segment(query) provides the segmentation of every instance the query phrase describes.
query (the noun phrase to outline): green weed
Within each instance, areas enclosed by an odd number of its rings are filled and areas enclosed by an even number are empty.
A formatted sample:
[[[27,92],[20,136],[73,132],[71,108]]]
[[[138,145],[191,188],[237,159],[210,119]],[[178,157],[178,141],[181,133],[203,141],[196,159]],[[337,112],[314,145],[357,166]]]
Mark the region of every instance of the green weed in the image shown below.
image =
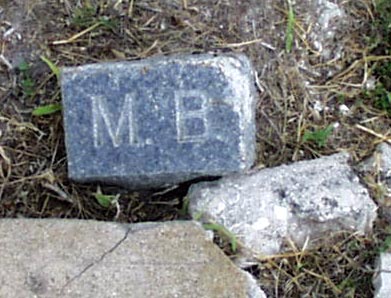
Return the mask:
[[[371,105],[380,110],[386,111],[389,116],[391,116],[391,62],[386,61],[381,63],[375,66],[374,73],[378,81],[378,82],[374,90],[365,91],[363,96],[367,101],[371,103]]]
[[[367,93],[367,97],[371,98],[373,102],[374,107],[378,108],[377,109],[385,111],[391,116],[391,92],[389,91],[388,91],[381,83],[376,86],[375,90],[374,90],[369,93]]]
[[[25,96],[32,96],[34,94],[35,88],[35,84],[33,80],[29,77],[26,78],[21,80],[21,85],[23,92]]]
[[[62,110],[62,106],[60,104],[56,103],[55,104],[51,104],[40,106],[34,109],[32,113],[35,116],[44,116],[53,114]],[[57,79],[58,84],[59,83],[60,77],[60,71],[58,67],[46,57],[42,56],[40,57],[43,62],[45,62]]]
[[[332,133],[333,129],[333,125],[330,125],[323,129],[319,129],[312,132],[306,131],[303,136],[303,142],[311,142],[315,143],[318,147],[324,147],[326,144],[328,138]]]
[[[378,0],[376,3],[376,12],[377,14],[375,23],[374,21],[374,26],[378,34],[379,34],[383,37],[381,43],[383,43],[389,46],[391,43],[391,1],[387,0]],[[389,54],[390,50],[391,49],[387,48],[386,50]]]
[[[189,207],[190,201],[188,197],[185,197],[183,200],[183,204],[181,209],[179,211],[179,215],[183,216],[183,217],[188,215],[189,213]]]
[[[25,61],[24,61],[20,63],[18,67],[19,71],[23,73],[26,72],[28,72],[30,69],[30,65]]]
[[[389,60],[378,65],[375,70],[375,74],[379,77],[380,81],[380,82],[386,89],[391,90],[391,63]],[[390,46],[391,48],[391,43]]]
[[[52,114],[58,112],[62,110],[62,106],[59,104],[48,104],[50,105],[46,105],[35,108],[32,113],[35,116],[44,116]]]
[[[102,193],[99,187],[98,186],[97,192],[93,194],[98,203],[104,208],[106,208],[106,209],[114,205],[118,201],[119,197],[119,195],[108,195],[102,194]]]
[[[84,6],[80,8],[77,8],[74,12],[73,18],[71,20],[71,24],[78,27],[85,28],[92,26],[96,21],[96,8],[95,8],[91,6]]]
[[[294,9],[293,11],[293,6],[291,0],[287,0],[288,4],[288,20],[287,25],[286,32],[285,49],[287,53],[290,53],[292,49],[293,45],[294,36],[295,16]]]
[[[28,97],[33,95],[35,90],[35,83],[30,74],[31,66],[27,62],[23,61],[18,67],[19,70],[21,74],[20,87],[21,85],[22,92],[25,97]]]
[[[391,0],[378,0],[376,3],[376,18],[372,25],[371,36],[369,40],[369,47],[375,55],[391,55]],[[387,112],[388,116],[391,116],[391,64],[390,60],[383,60],[374,65],[373,70],[373,74],[378,82],[374,90],[365,91],[363,96],[371,105],[380,110]]]
[[[45,62],[52,72],[56,77],[58,82],[59,82],[60,78],[60,69],[51,61],[47,58],[43,56],[40,57],[43,62]]]
[[[338,103],[343,104],[345,103],[346,99],[346,98],[344,94],[341,93],[337,95],[337,97]]]
[[[118,21],[114,19],[104,16],[99,16],[97,8],[92,6],[87,5],[82,7],[75,10],[74,15],[71,21],[71,24],[81,29],[85,29],[98,24],[108,29],[113,30],[118,27]]]
[[[384,241],[380,248],[379,247],[379,251],[382,253],[387,252],[390,250],[391,246],[391,236],[387,236]]]
[[[223,226],[219,224],[215,223],[207,223],[202,226],[207,230],[211,230],[218,233],[220,237],[228,239],[231,245],[232,252],[236,252],[237,250],[237,239],[235,235]]]
[[[343,290],[350,289],[354,291],[354,290],[357,286],[355,281],[353,279],[347,278],[345,279],[337,286],[339,288],[337,289]]]

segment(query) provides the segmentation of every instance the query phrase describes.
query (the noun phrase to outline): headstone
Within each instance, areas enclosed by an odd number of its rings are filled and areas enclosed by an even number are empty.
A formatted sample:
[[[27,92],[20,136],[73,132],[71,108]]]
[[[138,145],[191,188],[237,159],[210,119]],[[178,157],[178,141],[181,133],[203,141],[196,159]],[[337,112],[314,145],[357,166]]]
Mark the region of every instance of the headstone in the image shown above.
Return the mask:
[[[1,253],[0,264],[0,297],[38,297],[43,298],[66,297],[126,297],[130,298],[151,297],[165,298],[182,297],[266,298],[252,276],[236,267],[213,242],[211,238],[198,223],[189,221],[185,222],[147,223],[127,225],[107,222],[52,219],[0,219],[0,249]]]
[[[141,61],[97,64],[62,69],[61,81],[64,110],[64,118],[69,175],[71,179],[81,182],[98,181],[117,184],[130,188],[158,187],[181,182],[202,176],[218,176],[246,170],[253,164],[255,153],[255,90],[253,82],[253,73],[249,60],[242,54],[212,55],[211,54],[153,58]]]
[[[327,236],[332,232],[345,231],[352,231],[362,234],[371,231],[373,223],[377,216],[377,206],[372,200],[367,190],[360,182],[348,163],[349,154],[341,153],[317,159],[298,162],[273,168],[264,169],[254,173],[223,178],[219,181],[198,183],[191,186],[188,196],[190,204],[189,209],[193,217],[201,218],[206,221],[211,220],[224,226],[238,237],[245,246],[258,253],[269,255],[279,253],[283,250],[287,240],[292,240],[298,247],[302,247],[307,241],[310,246],[313,240]]]

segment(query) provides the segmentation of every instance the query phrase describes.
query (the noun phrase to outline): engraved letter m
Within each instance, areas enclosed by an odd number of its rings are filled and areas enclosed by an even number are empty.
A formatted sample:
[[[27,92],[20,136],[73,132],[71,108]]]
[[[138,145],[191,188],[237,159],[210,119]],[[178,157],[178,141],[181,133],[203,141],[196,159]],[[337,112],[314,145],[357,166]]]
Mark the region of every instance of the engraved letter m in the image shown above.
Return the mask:
[[[126,94],[122,107],[119,110],[121,115],[114,115],[109,111],[106,100],[103,96],[95,96],[91,97],[92,103],[93,131],[94,145],[96,147],[102,146],[105,142],[101,129],[105,128],[114,147],[119,147],[124,140],[127,140],[129,145],[136,145],[135,130],[135,125],[133,117],[133,107],[131,94]]]

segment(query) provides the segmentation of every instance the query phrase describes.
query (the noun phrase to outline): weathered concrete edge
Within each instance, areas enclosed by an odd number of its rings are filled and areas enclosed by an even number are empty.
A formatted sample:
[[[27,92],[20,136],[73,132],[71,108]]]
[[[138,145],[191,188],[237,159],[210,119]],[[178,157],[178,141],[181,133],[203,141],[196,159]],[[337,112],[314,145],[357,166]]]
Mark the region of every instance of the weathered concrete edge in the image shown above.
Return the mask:
[[[127,240],[129,234],[140,232],[144,230],[157,228],[162,225],[192,224],[197,227],[198,227],[205,237],[205,241],[212,242],[213,244],[213,232],[204,229],[199,221],[191,220],[181,220],[162,222],[155,222],[129,223],[107,222],[92,220],[66,219],[48,218],[44,219],[28,218],[0,218],[0,224],[5,224],[17,221],[21,222],[28,221],[30,225],[39,224],[43,224],[47,225],[58,223],[56,222],[63,221],[69,223],[75,222],[94,223],[99,223],[99,225],[105,225],[107,224],[118,227],[123,229],[123,235],[118,238],[118,241],[114,242],[110,249],[103,253],[98,261],[94,261],[85,268],[87,269],[82,271],[77,275],[72,277],[63,287],[64,288],[85,273],[85,271],[100,263],[104,258],[118,248],[121,244]],[[248,298],[267,298],[265,294],[261,289],[256,280],[251,274],[239,268],[226,256],[227,260],[232,263],[232,266],[242,273],[247,281],[247,287],[246,292]],[[220,249],[215,245],[217,250]],[[221,251],[222,255],[225,254]]]

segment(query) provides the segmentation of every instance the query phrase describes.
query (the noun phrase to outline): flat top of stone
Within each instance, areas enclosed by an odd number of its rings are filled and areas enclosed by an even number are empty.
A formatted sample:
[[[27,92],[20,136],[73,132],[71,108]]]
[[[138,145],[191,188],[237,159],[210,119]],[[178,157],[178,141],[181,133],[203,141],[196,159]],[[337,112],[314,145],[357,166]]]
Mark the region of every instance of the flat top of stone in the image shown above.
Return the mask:
[[[210,239],[200,225],[194,222],[151,223],[128,225],[104,222],[69,220],[0,219],[0,249],[1,253],[0,264],[0,297],[73,297],[168,297],[262,297],[259,289],[254,288],[255,282],[234,266],[231,262]]]
[[[62,69],[61,80],[64,110],[64,118],[69,174],[72,179],[83,182],[98,180],[112,180],[121,184],[124,180],[131,181],[135,184],[158,185],[164,182],[173,183],[201,176],[222,175],[227,173],[240,172],[251,167],[255,157],[255,92],[252,67],[249,60],[243,54],[205,55],[185,55],[151,58],[138,61],[94,64]]]

